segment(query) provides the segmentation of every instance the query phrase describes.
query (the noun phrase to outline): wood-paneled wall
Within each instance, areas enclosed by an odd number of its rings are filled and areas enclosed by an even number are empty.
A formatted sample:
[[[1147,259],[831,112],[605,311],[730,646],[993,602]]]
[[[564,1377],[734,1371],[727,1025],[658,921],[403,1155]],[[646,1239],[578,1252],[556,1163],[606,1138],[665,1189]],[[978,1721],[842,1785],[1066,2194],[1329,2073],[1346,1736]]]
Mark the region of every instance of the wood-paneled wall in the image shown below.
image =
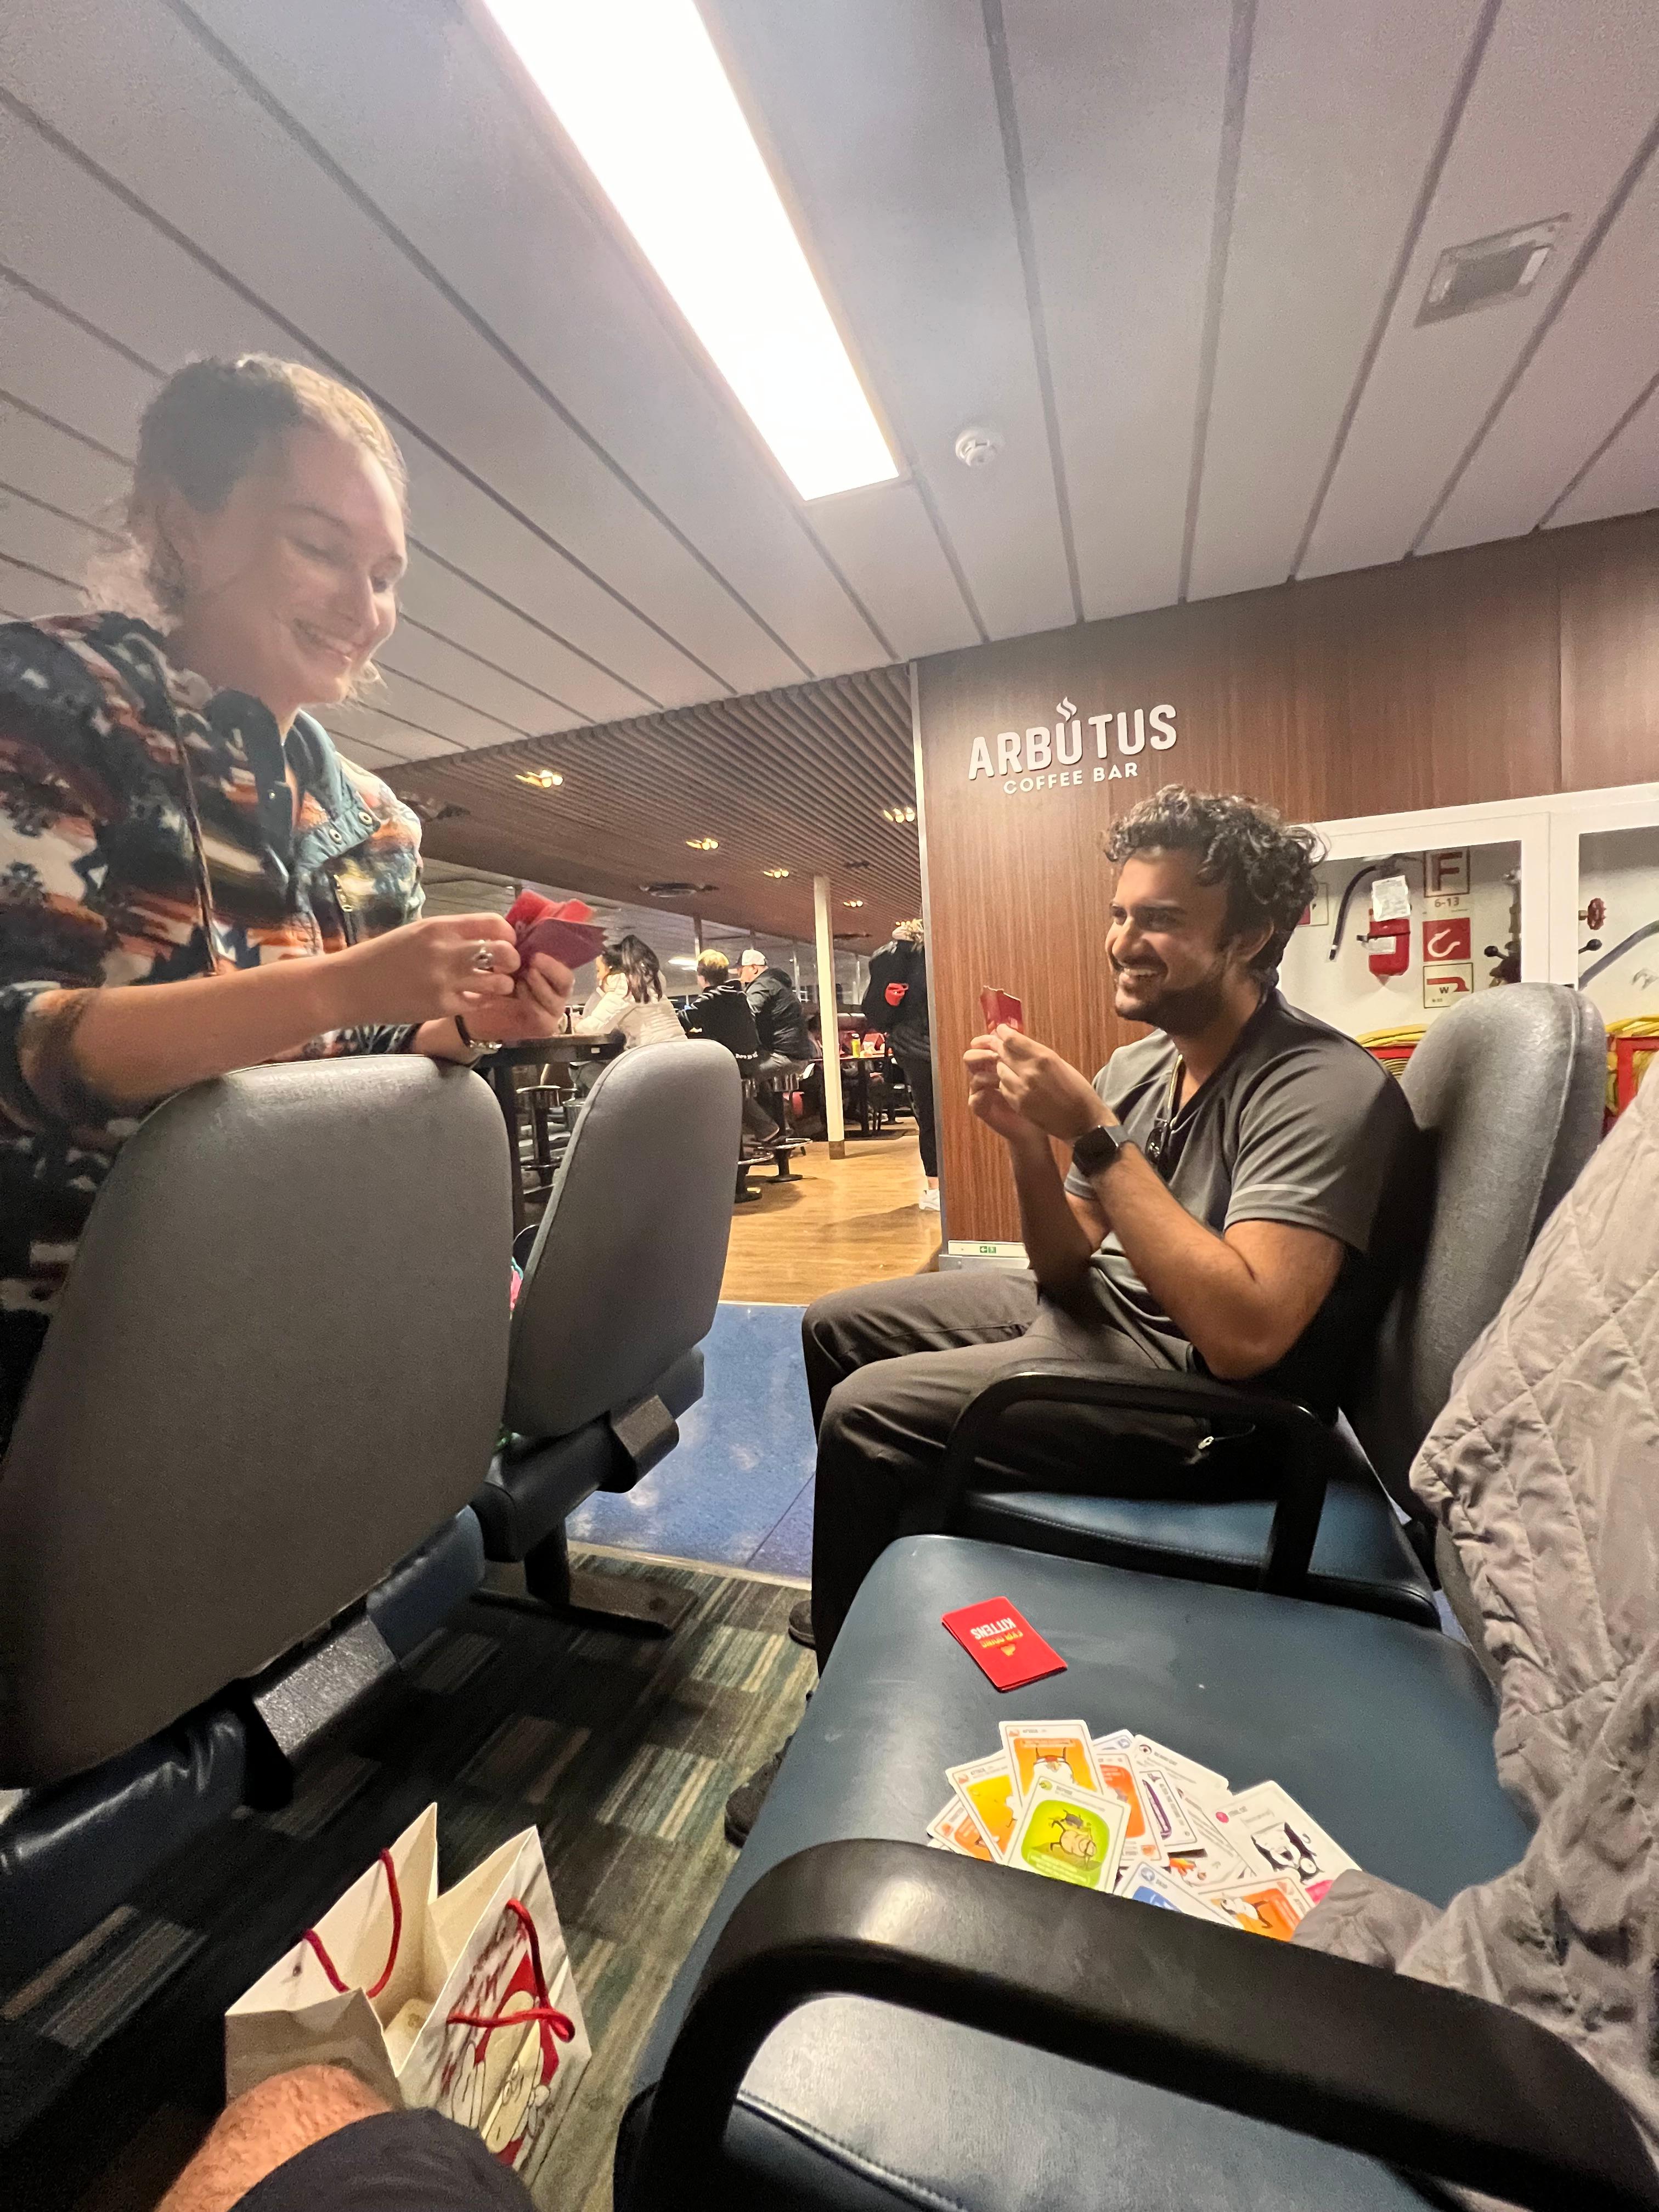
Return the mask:
[[[969,649],[918,663],[916,676],[946,1223],[951,1238],[1017,1237],[1017,1212],[1000,1144],[969,1116],[954,1069],[988,982],[1022,996],[1032,1030],[1091,1073],[1120,1040],[1105,989],[1102,950],[1110,884],[1099,840],[1111,818],[1164,781],[1245,792],[1311,821],[1644,781],[1659,775],[1659,513],[1650,514]],[[1007,793],[1005,775],[969,775],[974,740],[1007,732],[1055,724],[1063,701],[1074,703],[1085,751],[1073,779]],[[1168,703],[1176,708],[1176,744],[1125,759],[1109,726],[1104,761],[1086,717]]]

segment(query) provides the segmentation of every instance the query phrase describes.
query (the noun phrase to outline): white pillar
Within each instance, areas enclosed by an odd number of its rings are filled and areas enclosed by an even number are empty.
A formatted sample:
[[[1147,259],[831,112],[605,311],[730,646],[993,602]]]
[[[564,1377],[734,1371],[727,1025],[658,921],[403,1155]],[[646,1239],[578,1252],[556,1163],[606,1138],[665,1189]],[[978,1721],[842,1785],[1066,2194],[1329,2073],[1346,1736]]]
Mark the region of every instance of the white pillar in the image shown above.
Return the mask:
[[[838,1158],[845,1156],[845,1134],[839,1059],[839,1037],[829,878],[819,875],[813,878],[820,1031],[823,1052],[823,1092],[830,1156]]]

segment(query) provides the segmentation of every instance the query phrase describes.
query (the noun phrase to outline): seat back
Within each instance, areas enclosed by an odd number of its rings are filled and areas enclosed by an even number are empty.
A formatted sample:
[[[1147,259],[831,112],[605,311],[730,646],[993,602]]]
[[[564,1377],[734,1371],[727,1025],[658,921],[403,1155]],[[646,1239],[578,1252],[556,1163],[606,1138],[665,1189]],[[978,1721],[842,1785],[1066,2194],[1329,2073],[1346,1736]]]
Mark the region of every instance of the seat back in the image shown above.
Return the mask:
[[[137,1743],[322,1629],[467,1502],[489,1462],[506,1378],[510,1206],[501,1115],[482,1080],[402,1055],[257,1068],[187,1091],[151,1114],[116,1160],[91,1215],[0,1469],[0,1785],[36,1785],[82,1771]]]
[[[608,1066],[589,1092],[554,1182],[513,1317],[506,1424],[524,1436],[556,1438],[648,1396],[659,1376],[707,1335],[714,1316],[729,1238],[742,1093],[736,1061],[725,1046],[704,1040],[678,1048],[639,1047]]]
[[[1373,1360],[1345,1409],[1377,1474],[1402,1504],[1410,1504],[1409,1468],[1432,1422],[1450,1395],[1454,1370],[1513,1286],[1533,1240],[1590,1155],[1601,1134],[1605,1086],[1605,1031],[1595,1004],[1569,987],[1524,982],[1480,994],[1433,1024],[1403,1072],[1402,1089],[1429,1145],[1432,1188],[1425,1230],[1384,1316]]]

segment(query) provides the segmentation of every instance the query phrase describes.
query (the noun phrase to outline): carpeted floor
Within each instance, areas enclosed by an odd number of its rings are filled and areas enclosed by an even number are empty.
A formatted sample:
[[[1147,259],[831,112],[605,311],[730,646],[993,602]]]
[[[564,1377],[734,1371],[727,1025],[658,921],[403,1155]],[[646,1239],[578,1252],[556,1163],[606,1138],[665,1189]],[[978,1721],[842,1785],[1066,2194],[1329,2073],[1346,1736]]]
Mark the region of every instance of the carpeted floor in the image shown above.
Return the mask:
[[[475,1601],[407,1662],[401,1678],[320,1759],[293,1804],[276,1814],[245,1814],[182,1853],[81,1944],[0,1999],[0,2197],[13,2212],[149,2212],[210,2123],[222,2095],[222,2012],[428,1802],[440,1804],[441,1879],[447,1887],[527,1825],[540,1829],[595,2055],[542,2172],[538,2200],[562,2212],[608,2212],[611,2148],[638,2051],[666,1989],[735,1858],[721,1833],[724,1797],[794,1726],[814,1666],[784,1632],[794,1588],[752,1576],[645,1565],[610,1557],[588,1561],[611,1573],[659,1575],[698,1593],[697,1608],[672,1638],[661,1642],[569,1628],[536,1614]]]

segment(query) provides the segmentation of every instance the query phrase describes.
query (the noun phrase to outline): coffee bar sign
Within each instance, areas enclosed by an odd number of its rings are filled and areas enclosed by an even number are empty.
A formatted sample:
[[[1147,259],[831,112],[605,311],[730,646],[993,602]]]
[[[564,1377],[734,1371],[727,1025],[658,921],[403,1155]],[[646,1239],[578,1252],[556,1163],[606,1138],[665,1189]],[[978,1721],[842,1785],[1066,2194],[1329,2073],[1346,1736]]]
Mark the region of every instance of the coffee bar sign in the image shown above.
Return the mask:
[[[968,781],[986,779],[1006,796],[1120,781],[1139,781],[1146,755],[1168,753],[1178,742],[1175,706],[1167,703],[1084,715],[1068,696],[1055,703],[1054,721],[975,738],[970,749]]]

